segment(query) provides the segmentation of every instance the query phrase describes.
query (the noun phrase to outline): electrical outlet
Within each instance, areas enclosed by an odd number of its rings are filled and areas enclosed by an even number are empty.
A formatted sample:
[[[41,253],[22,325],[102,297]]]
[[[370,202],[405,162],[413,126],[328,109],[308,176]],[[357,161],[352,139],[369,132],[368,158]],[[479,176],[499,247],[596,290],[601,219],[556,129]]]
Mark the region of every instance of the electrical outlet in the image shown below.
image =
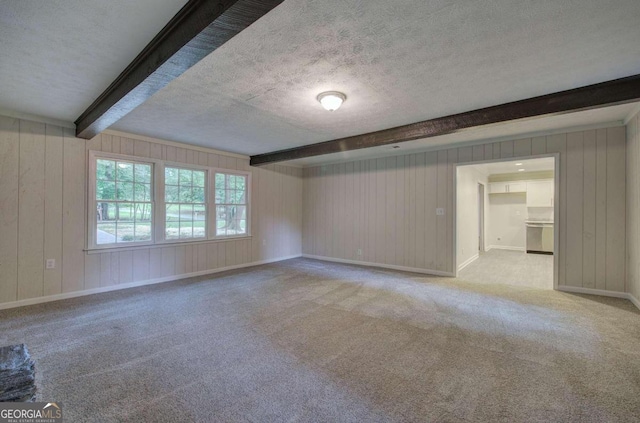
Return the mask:
[[[263,239],[262,241],[262,245],[265,246],[267,245],[266,239]]]
[[[47,259],[46,262],[46,269],[55,269],[55,259]]]
[[[362,249],[357,249],[357,254],[358,256],[362,256]]]
[[[445,213],[445,209],[443,208],[437,208],[436,211],[436,215],[441,216],[443,216]]]

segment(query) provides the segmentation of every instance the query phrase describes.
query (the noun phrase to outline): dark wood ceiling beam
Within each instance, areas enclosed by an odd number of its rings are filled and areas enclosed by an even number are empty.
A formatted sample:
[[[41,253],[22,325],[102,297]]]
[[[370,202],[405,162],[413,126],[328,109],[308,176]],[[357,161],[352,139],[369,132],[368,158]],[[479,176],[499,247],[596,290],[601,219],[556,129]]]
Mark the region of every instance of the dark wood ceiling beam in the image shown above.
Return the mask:
[[[629,77],[551,94],[424,121],[379,131],[283,150],[252,156],[249,163],[254,166],[303,158],[404,142],[449,134],[475,127],[522,119],[579,111],[632,102],[640,100],[640,74]]]
[[[284,0],[189,0],[186,4],[112,83],[76,121],[76,135],[81,138],[89,139],[106,129],[209,54],[277,6]]]

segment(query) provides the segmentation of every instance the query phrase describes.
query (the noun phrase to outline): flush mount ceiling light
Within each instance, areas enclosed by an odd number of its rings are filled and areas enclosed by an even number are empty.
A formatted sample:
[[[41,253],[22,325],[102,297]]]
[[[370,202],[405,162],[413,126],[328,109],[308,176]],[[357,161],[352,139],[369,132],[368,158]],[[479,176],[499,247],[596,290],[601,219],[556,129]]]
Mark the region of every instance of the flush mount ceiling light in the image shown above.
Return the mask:
[[[514,166],[521,166],[524,164],[519,162],[514,164],[516,165]]]
[[[517,170],[521,172],[525,171],[525,169],[523,168],[520,169]]]
[[[340,92],[334,91],[329,91],[321,93],[317,96],[317,99],[326,110],[330,111],[334,111],[338,109],[346,99],[346,95]]]

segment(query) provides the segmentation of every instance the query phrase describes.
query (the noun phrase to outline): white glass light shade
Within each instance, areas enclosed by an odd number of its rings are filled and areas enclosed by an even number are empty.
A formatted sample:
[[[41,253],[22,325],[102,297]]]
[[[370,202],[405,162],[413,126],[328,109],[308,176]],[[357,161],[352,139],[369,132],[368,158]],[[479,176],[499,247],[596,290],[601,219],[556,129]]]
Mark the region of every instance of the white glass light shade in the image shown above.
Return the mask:
[[[334,91],[324,92],[318,95],[317,99],[326,110],[330,111],[334,111],[338,109],[346,99],[346,96],[342,93]]]

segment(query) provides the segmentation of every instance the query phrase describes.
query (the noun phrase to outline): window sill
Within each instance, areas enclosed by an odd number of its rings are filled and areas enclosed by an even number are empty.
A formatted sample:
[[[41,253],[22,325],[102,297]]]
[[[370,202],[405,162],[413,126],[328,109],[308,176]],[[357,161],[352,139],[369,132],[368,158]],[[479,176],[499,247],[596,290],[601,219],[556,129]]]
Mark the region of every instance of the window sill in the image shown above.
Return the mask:
[[[246,235],[242,236],[237,236],[220,238],[190,241],[190,240],[175,241],[161,242],[153,244],[137,245],[127,245],[111,247],[83,249],[88,254],[97,254],[109,252],[124,251],[131,251],[147,249],[163,248],[187,245],[195,245],[202,244],[217,243],[247,239],[251,239],[252,235]]]

